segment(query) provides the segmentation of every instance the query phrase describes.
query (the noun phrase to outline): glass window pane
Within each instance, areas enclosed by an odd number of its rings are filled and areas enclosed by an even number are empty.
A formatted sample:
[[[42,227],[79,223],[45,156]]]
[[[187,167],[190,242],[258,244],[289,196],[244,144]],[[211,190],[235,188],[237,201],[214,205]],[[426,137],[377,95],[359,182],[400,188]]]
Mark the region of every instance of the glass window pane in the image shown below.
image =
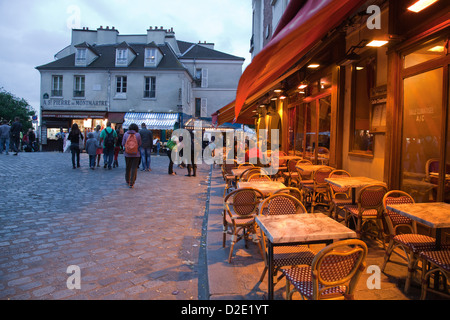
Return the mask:
[[[445,39],[440,39],[438,40],[434,40],[425,44],[419,49],[409,54],[404,56],[404,68],[406,68],[440,57],[445,55]]]
[[[316,145],[317,124],[316,105],[316,101],[307,104],[306,125],[306,158],[314,159],[314,153]]]
[[[440,158],[440,146],[442,111],[442,98],[443,68],[439,68],[404,79],[404,96],[402,162],[403,172],[402,189],[411,194],[417,202],[435,201],[437,199],[438,173],[439,162],[432,161]]]
[[[305,107],[304,103],[296,108],[297,126],[295,134],[295,144],[294,148],[295,152],[295,155],[300,155],[303,153],[304,131],[305,121],[304,117]]]

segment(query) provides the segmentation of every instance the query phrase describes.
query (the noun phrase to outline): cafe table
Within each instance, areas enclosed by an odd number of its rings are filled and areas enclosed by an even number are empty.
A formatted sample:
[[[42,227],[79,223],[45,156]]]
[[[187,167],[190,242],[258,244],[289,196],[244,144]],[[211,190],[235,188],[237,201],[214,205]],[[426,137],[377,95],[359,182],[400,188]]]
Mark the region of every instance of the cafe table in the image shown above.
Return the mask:
[[[372,184],[378,184],[387,185],[382,181],[366,177],[334,177],[332,178],[325,178],[325,181],[331,184],[340,188],[351,188],[352,192],[352,204],[355,205],[356,203],[356,189],[362,187]]]
[[[314,165],[302,163],[296,165],[296,168],[305,173],[310,172],[308,173],[312,173],[322,168],[327,167],[326,165]]]
[[[450,227],[450,204],[442,202],[425,202],[423,203],[399,204],[390,204],[386,206],[386,208],[411,219],[415,221],[423,224],[436,230],[436,247],[439,251],[441,247],[442,229]]]
[[[260,190],[264,195],[265,196],[269,196],[273,193],[278,190],[286,187],[284,184],[278,181],[249,181],[245,182],[238,182],[237,187],[240,188],[254,188]]]
[[[268,243],[268,298],[273,299],[274,284],[273,281],[273,248],[276,246],[288,246],[321,243],[328,245],[335,240],[339,240],[352,238],[356,238],[356,232],[341,224],[333,219],[322,213],[306,213],[302,214],[296,214],[260,216],[256,216],[256,222],[266,236]]]

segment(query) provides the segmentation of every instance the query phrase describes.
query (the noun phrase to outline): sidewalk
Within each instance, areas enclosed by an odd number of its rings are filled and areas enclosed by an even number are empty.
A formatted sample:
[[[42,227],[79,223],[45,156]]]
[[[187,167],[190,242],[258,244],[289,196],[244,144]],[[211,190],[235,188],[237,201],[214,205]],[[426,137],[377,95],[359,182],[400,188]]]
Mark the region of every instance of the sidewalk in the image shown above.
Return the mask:
[[[250,242],[247,250],[244,245],[244,241],[239,241],[235,246],[232,262],[228,264],[228,257],[230,246],[230,236],[227,236],[226,248],[222,248],[222,216],[224,183],[220,169],[213,169],[211,180],[208,226],[207,247],[210,300],[221,300],[225,299],[234,300],[259,300],[267,298],[267,273],[263,283],[259,282],[264,266],[258,247]],[[372,273],[363,272],[355,294],[356,300],[415,300],[420,298],[420,288],[418,284],[413,284],[407,296],[403,291],[407,267],[394,263],[388,263],[385,272],[380,274],[380,289],[369,289],[367,283]],[[365,239],[370,251],[366,260],[367,266],[377,266],[381,268],[384,260],[384,251],[380,243],[375,242]],[[274,298],[278,300],[285,300],[285,282],[283,278],[275,287]],[[428,293],[426,299],[442,299],[442,297]],[[317,252],[325,246],[316,245],[310,247]],[[403,262],[400,258],[393,253],[393,261]],[[298,299],[300,295],[294,295],[294,299]]]

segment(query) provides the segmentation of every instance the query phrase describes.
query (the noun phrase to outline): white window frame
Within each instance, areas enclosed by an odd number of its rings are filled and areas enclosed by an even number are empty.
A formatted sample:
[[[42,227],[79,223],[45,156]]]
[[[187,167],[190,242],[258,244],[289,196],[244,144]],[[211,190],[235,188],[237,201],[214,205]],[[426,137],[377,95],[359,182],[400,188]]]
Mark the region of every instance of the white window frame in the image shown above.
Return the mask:
[[[73,97],[76,98],[84,98],[85,96],[85,76],[83,75],[74,75],[74,88]],[[79,92],[79,94],[76,93]]]
[[[61,75],[52,75],[52,79],[51,96],[54,97],[62,97],[63,95],[63,76]]]
[[[76,65],[86,65],[87,53],[87,49],[85,48],[77,48],[76,51],[76,62],[75,60]]]
[[[155,48],[145,48],[145,66],[156,66],[157,58],[157,49]]]
[[[117,49],[116,52],[116,66],[127,66],[128,64],[128,49]]]
[[[127,94],[127,90],[128,82],[127,76],[116,76],[116,95],[125,95]]]
[[[147,99],[155,99],[156,97],[156,77],[152,76],[145,76],[144,79],[144,98]]]

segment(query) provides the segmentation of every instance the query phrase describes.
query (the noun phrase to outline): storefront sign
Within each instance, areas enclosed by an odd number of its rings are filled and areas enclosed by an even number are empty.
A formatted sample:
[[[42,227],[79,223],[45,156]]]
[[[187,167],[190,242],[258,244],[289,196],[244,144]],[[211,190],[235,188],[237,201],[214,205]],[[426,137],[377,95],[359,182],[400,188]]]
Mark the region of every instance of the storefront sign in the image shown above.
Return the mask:
[[[104,106],[108,106],[108,101],[98,100],[76,100],[54,99],[50,99],[48,100],[44,100],[43,103],[44,106]]]

